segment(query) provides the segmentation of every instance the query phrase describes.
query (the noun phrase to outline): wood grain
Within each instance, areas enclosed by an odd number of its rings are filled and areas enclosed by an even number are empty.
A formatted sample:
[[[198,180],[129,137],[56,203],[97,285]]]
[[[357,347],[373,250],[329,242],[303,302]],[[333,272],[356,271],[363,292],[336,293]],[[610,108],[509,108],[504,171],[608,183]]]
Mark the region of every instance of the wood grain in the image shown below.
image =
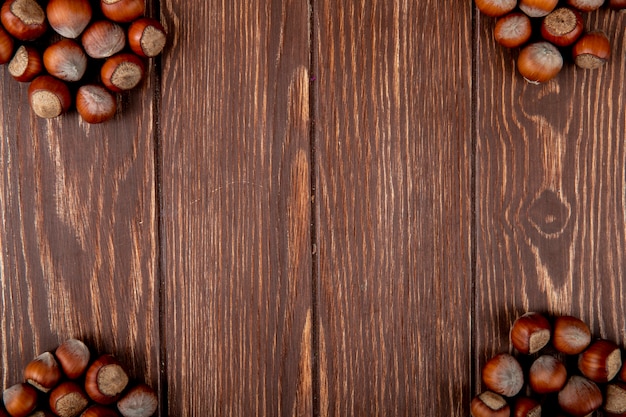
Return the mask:
[[[60,118],[48,121],[35,117],[28,105],[27,84],[19,84],[11,78],[4,67],[0,73],[0,86],[3,99],[0,105],[0,299],[0,335],[1,379],[4,387],[22,380],[22,369],[35,355],[54,348],[68,337],[81,337],[96,353],[113,352],[129,367],[133,377],[144,379],[156,387],[159,381],[159,299],[156,267],[157,260],[153,101],[154,68],[150,65],[147,79],[137,91],[121,96],[119,116],[104,125],[89,125],[81,122],[75,109]]]
[[[162,162],[163,246],[162,254],[165,302],[164,311],[168,405],[167,416],[209,415],[222,416],[312,416],[312,283],[309,114],[309,55],[308,2],[300,0],[251,1],[247,0],[194,2],[169,0],[161,3],[165,24],[174,36],[170,51],[163,59],[162,142],[159,157]]]
[[[462,377],[470,374],[471,272],[471,166],[472,6],[469,2],[320,0],[315,2],[316,154],[317,249],[318,253],[319,367],[320,379],[319,414],[325,416],[370,416],[467,415],[469,381]]]
[[[480,368],[488,355],[509,349],[508,329],[514,319],[525,311],[534,310],[554,314],[574,314],[589,322],[596,337],[608,337],[624,344],[625,308],[621,295],[624,291],[626,228],[626,148],[624,142],[626,127],[623,105],[625,26],[625,15],[604,9],[586,16],[586,29],[605,30],[613,45],[613,58],[600,70],[587,71],[576,68],[566,56],[566,66],[554,81],[538,86],[525,83],[515,70],[515,51],[504,51],[493,43],[493,20],[480,17],[477,22],[477,66],[478,70],[476,119],[478,132],[476,159],[477,251],[476,289],[476,370]]]

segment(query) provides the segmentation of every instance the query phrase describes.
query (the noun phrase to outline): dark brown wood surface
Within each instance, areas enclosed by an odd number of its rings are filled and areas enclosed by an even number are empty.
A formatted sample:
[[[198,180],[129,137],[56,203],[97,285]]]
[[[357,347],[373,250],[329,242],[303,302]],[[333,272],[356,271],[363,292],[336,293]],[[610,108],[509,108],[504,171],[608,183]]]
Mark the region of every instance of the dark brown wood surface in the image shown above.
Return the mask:
[[[81,122],[75,111],[53,121],[38,120],[27,107],[26,85],[16,83],[2,67],[0,118],[0,374],[4,388],[20,379],[25,363],[69,337],[82,337],[97,351],[115,351],[128,365],[134,377],[147,380],[160,394],[159,416],[468,416],[470,398],[481,389],[479,370],[489,354],[509,350],[508,329],[514,318],[528,310],[576,314],[589,322],[594,333],[626,345],[623,301],[626,236],[626,117],[624,113],[625,15],[604,10],[587,17],[586,28],[604,29],[613,43],[613,57],[606,67],[592,72],[575,69],[570,61],[556,80],[541,86],[526,84],[515,71],[516,52],[503,50],[492,39],[494,20],[479,15],[471,1],[338,0],[196,1],[148,1],[148,13],[161,19],[170,34],[164,56],[152,62],[140,89],[121,96],[116,120],[95,127]]]

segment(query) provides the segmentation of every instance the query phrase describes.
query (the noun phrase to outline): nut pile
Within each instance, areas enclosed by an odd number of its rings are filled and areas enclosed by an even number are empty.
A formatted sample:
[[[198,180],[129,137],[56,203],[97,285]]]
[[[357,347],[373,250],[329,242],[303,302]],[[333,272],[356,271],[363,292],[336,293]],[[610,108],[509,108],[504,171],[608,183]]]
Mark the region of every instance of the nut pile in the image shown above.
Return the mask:
[[[593,339],[589,328],[581,319],[570,316],[557,316],[552,322],[541,313],[529,312],[517,318],[510,331],[510,340],[519,355],[500,353],[488,360],[482,369],[482,379],[485,390],[473,399],[470,406],[472,417],[516,417],[565,416],[580,417],[589,416],[601,409],[606,417],[617,417],[626,416],[626,364],[622,364],[622,348],[612,341],[604,339]]]
[[[4,409],[0,408],[0,417],[120,417],[150,417],[156,412],[158,402],[156,392],[146,383],[132,383],[123,364],[111,354],[103,354],[92,360],[90,350],[82,341],[75,339],[68,339],[53,352],[45,352],[27,364],[24,370],[24,381],[7,388],[3,393]]]
[[[517,60],[517,71],[529,82],[537,84],[549,81],[559,73],[564,64],[564,55],[571,56],[574,63],[579,67],[585,69],[593,69],[601,67],[609,60],[611,53],[611,46],[608,38],[602,30],[585,31],[583,17],[585,13],[594,11],[605,5],[614,10],[626,10],[626,0],[474,0],[477,7],[485,15],[497,18],[494,30],[495,40],[504,47],[519,49]]]
[[[5,0],[0,10],[0,64],[8,64],[8,72],[19,82],[30,83],[28,93],[30,106],[36,115],[43,118],[54,118],[68,111],[73,102],[83,120],[88,123],[100,123],[111,119],[117,112],[117,94],[130,90],[139,85],[146,71],[146,60],[161,54],[166,42],[166,33],[159,21],[145,16],[145,0],[48,0],[44,10],[37,0]]]

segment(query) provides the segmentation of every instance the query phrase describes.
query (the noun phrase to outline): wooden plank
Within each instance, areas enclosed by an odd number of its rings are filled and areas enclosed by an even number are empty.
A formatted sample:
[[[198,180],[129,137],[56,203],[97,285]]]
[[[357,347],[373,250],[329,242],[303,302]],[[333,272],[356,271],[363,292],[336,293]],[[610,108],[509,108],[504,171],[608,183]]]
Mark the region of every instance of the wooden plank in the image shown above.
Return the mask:
[[[315,2],[316,152],[317,179],[316,184],[317,226],[320,396],[318,414],[326,416],[368,415],[372,416],[467,415],[470,385],[464,376],[470,374],[471,263],[471,137],[472,5],[468,2],[444,1],[384,1],[320,0]]]
[[[115,119],[99,126],[81,123],[75,110],[54,120],[39,119],[30,111],[27,95],[28,84],[19,84],[10,77],[4,66],[0,73],[0,86],[3,99],[0,105],[0,287],[0,373],[4,387],[22,380],[22,369],[36,354],[52,349],[69,337],[81,338],[96,352],[113,352],[130,368],[132,376],[147,381],[156,388],[159,382],[159,295],[156,269],[157,241],[153,119],[154,67],[150,65],[148,76],[140,88],[121,96],[119,112]]]
[[[162,12],[170,33],[174,34],[173,43],[163,61],[162,142],[159,157],[162,165],[164,311],[168,405],[167,415],[272,416],[306,416],[312,414],[312,349],[310,199],[309,85],[308,4],[304,0],[234,1],[194,1],[168,0],[162,3]]]
[[[536,310],[554,314],[574,314],[589,322],[596,337],[607,337],[624,344],[625,308],[620,296],[624,292],[626,232],[626,144],[626,119],[623,112],[625,67],[622,52],[626,46],[624,34],[625,14],[602,10],[586,15],[586,29],[600,29],[606,32],[613,44],[613,58],[602,69],[591,71],[576,68],[567,55],[565,68],[552,82],[538,86],[525,83],[515,69],[516,52],[503,50],[494,43],[492,35],[494,20],[482,17],[477,20],[478,42],[477,117],[478,137],[476,159],[477,242],[476,301],[476,369],[479,370],[488,356],[509,349],[508,330],[513,320],[525,311]]]

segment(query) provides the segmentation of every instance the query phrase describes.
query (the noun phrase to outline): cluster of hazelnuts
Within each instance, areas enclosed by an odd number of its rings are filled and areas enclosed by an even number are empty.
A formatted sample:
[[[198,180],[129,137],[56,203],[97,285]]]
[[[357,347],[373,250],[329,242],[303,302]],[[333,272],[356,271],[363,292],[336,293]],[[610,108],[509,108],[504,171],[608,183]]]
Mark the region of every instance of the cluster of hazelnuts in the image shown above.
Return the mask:
[[[166,43],[166,33],[159,21],[145,16],[145,0],[96,0],[75,0],[48,0],[45,6],[40,5],[37,0],[5,0],[0,10],[0,64],[8,64],[8,71],[18,82],[30,82],[28,93],[31,107],[36,115],[43,118],[54,118],[68,111],[75,95],[75,106],[82,119],[89,123],[100,123],[112,118],[117,110],[117,94],[135,88],[143,78],[146,70],[145,60],[160,55]],[[86,75],[94,72],[92,79]]]
[[[616,10],[626,9],[626,0],[475,0],[475,4],[482,13],[497,18],[494,30],[495,40],[501,45],[508,48],[520,48],[517,60],[517,70],[528,81],[536,84],[548,81],[556,76],[564,65],[564,53],[570,55],[577,66],[584,69],[594,69],[603,66],[611,56],[611,45],[605,33],[599,30],[585,31],[582,14],[599,9],[606,3],[609,8]]]
[[[598,410],[603,411],[606,417],[626,417],[626,364],[622,364],[622,350],[615,342],[605,339],[592,340],[590,329],[581,319],[571,316],[557,316],[552,322],[541,313],[531,312],[518,317],[510,331],[510,342],[521,355],[515,356],[508,353],[501,353],[488,360],[482,369],[482,381],[486,389],[472,400],[470,408],[472,417],[519,417],[562,416],[581,417],[590,416]]]
[[[158,403],[156,392],[146,383],[131,383],[127,370],[117,358],[110,354],[101,355],[92,360],[89,348],[79,339],[68,339],[55,349],[54,353],[46,351],[27,364],[24,370],[24,382],[18,383],[4,390],[3,397],[4,409],[0,408],[0,417],[120,417],[151,417],[156,411]]]

